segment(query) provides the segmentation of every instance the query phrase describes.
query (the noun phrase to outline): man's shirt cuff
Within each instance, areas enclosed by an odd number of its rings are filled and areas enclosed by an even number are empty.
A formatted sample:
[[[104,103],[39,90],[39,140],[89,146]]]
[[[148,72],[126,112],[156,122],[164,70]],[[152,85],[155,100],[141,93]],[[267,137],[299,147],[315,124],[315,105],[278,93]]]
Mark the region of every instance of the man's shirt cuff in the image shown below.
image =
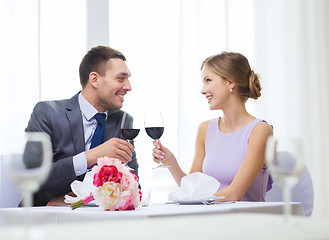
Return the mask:
[[[85,154],[85,152],[81,152],[73,157],[73,164],[76,176],[79,176],[87,172],[87,162]]]

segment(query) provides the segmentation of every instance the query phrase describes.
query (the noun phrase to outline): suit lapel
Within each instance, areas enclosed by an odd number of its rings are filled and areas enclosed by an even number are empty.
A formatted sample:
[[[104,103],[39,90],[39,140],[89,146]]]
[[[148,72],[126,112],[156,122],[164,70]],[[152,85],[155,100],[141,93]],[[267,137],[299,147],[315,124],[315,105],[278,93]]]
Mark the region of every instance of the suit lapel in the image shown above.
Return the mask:
[[[104,141],[105,141],[113,137],[121,138],[121,121],[123,113],[121,110],[115,110],[113,111],[108,111],[108,117],[106,120],[105,124],[105,128]]]
[[[66,114],[70,125],[73,142],[75,149],[76,154],[85,151],[85,144],[84,133],[82,117],[80,107],[78,101],[78,97],[79,93],[78,93],[70,99],[67,105],[66,110],[67,110]]]

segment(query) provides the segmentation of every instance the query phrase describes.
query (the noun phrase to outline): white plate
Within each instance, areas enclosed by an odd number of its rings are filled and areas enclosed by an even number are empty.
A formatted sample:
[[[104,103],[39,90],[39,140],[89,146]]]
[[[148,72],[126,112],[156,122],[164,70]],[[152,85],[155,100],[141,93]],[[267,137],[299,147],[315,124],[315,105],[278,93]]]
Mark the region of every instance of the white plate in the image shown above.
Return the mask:
[[[212,204],[217,200],[226,198],[223,196],[219,196],[221,197],[213,197],[205,199],[195,200],[172,200],[175,202],[182,205],[194,205],[199,204],[210,205]]]
[[[213,200],[199,201],[201,200],[176,200],[175,202],[181,205],[192,205],[203,204],[207,205],[209,204],[209,205],[213,203],[216,200],[211,199]],[[207,202],[208,204],[204,204]]]

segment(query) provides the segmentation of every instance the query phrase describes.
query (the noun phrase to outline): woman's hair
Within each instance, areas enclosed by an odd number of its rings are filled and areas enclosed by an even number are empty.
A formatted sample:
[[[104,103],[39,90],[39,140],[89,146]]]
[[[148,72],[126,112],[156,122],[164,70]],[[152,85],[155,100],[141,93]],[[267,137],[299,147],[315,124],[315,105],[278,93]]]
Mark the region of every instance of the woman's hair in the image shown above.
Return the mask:
[[[92,72],[96,72],[103,76],[105,74],[106,68],[108,61],[109,60],[113,58],[118,58],[124,60],[122,61],[126,61],[126,59],[124,55],[120,52],[112,48],[105,46],[98,46],[90,49],[86,55],[85,55],[80,64],[79,70],[80,80],[82,87],[85,87],[87,83],[89,78],[89,74]]]
[[[201,66],[201,69],[206,65],[214,72],[220,76],[224,79],[236,83],[241,99],[245,102],[249,98],[256,99],[261,96],[261,85],[259,79],[260,79],[259,75],[254,72],[250,67],[248,60],[246,57],[239,53],[231,52],[223,52],[220,54],[211,56],[204,60]]]

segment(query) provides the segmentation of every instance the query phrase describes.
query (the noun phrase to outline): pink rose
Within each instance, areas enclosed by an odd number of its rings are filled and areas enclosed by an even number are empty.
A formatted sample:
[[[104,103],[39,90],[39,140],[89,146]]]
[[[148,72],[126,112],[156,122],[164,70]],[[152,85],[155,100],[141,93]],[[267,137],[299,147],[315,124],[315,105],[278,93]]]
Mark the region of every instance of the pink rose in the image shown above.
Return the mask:
[[[130,174],[128,175],[124,175],[121,180],[121,186],[123,190],[127,190],[131,188],[133,184],[134,180],[135,181],[133,176]]]
[[[113,165],[112,162],[113,164],[113,160],[110,159],[112,158],[104,157],[102,158],[98,158],[97,161],[97,165],[94,165],[92,169],[92,173],[95,174],[99,172],[101,168],[105,165]]]
[[[111,165],[104,165],[99,171],[99,172],[94,175],[94,179],[93,183],[96,187],[100,187],[101,186],[105,183],[111,181],[118,183],[120,183],[122,177],[122,173],[120,172],[118,172],[118,170],[115,166]]]

